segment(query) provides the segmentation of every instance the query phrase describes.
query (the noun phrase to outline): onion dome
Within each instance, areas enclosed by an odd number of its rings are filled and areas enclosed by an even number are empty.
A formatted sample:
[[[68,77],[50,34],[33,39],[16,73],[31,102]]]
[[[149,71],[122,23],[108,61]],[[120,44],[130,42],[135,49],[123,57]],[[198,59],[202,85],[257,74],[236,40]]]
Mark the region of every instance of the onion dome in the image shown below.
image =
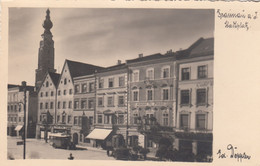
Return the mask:
[[[50,11],[51,10],[47,9],[46,14],[46,19],[44,21],[43,26],[42,24],[43,28],[47,31],[50,31],[51,27],[52,29],[53,24],[51,20],[50,19]]]

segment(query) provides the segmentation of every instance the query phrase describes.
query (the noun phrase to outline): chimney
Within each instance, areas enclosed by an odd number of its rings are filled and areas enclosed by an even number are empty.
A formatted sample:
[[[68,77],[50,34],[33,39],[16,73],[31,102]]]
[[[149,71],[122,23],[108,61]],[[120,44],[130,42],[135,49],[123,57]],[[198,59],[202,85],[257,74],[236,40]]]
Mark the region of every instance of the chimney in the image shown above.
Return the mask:
[[[117,65],[120,65],[121,64],[121,60],[118,60]]]
[[[171,54],[172,53],[172,49],[169,50],[169,52],[168,50],[166,54]]]
[[[143,57],[143,53],[141,53],[140,55],[139,53],[139,58],[142,58]]]

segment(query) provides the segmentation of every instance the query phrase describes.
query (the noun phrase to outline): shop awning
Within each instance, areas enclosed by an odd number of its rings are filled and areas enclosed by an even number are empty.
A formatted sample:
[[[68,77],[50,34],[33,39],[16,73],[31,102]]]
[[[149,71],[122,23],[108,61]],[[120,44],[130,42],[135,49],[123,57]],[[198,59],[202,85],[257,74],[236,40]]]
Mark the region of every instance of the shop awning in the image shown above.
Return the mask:
[[[23,127],[23,125],[17,125],[15,129],[16,131],[20,131]]]
[[[90,139],[105,140],[112,131],[113,130],[105,129],[94,129],[90,134],[85,137],[89,139]]]

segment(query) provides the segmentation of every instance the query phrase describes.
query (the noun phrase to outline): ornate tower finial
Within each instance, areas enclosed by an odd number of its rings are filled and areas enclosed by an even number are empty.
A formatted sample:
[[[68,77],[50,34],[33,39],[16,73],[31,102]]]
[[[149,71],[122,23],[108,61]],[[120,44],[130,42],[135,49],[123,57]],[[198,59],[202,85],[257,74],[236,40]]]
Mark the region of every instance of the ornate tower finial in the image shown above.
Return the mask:
[[[51,27],[52,29],[53,24],[51,20],[50,19],[50,11],[51,10],[47,9],[46,14],[46,18],[43,24],[43,28],[46,29],[44,30],[50,32]]]

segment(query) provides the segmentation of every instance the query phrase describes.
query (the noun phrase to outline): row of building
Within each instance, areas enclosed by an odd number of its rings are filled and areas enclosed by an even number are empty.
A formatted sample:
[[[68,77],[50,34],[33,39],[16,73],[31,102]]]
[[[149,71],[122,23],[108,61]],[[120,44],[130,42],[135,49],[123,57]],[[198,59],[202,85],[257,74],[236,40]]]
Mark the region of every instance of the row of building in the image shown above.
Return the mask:
[[[47,138],[52,133],[65,133],[71,135],[72,141],[76,144],[80,144],[88,146],[103,147],[110,146],[113,138],[122,138],[125,143],[129,146],[139,145],[148,148],[152,151],[158,148],[158,141],[151,137],[151,126],[160,126],[160,136],[166,135],[173,138],[174,147],[177,149],[189,150],[196,154],[199,151],[207,149],[210,153],[212,151],[213,107],[213,72],[214,50],[214,39],[210,38],[206,39],[202,38],[198,40],[187,49],[175,52],[169,51],[164,54],[157,53],[152,55],[144,56],[140,53],[136,59],[127,60],[123,64],[119,59],[116,66],[104,67],[68,60],[66,59],[61,73],[56,73],[54,66],[54,44],[50,30],[52,26],[49,15],[49,10],[47,11],[46,19],[43,25],[46,31],[42,34],[43,39],[40,44],[38,68],[36,71],[36,86],[37,92],[31,93],[34,98],[37,102],[33,101],[34,107],[28,109],[36,113],[37,117],[35,132],[36,138]],[[14,104],[8,99],[8,124],[12,123],[13,129],[8,130],[10,134],[12,130],[20,131],[21,123],[19,128],[13,125],[14,118],[10,121],[12,115],[10,110],[16,105],[16,111],[20,104]],[[9,97],[11,97],[13,88],[9,88]]]

